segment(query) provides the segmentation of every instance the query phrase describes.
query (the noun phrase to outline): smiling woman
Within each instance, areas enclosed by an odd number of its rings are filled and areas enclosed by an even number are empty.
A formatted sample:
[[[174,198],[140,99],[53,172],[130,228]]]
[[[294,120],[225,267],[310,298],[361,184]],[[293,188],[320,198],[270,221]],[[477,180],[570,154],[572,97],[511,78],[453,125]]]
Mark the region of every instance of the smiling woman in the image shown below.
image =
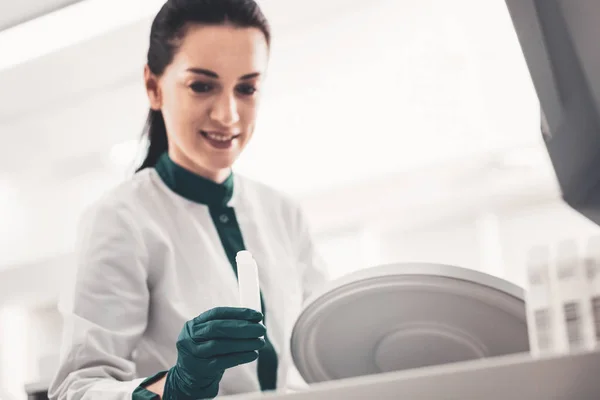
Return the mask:
[[[236,9],[236,2],[224,2],[210,14],[198,15],[198,20],[185,21],[174,17],[175,2],[170,6],[168,2],[154,20],[145,75],[145,81],[151,108],[147,126],[150,145],[148,155],[140,169],[154,165],[161,154],[167,151],[172,160],[180,165],[220,183],[229,176],[229,168],[246,145],[253,133],[258,105],[257,93],[267,67],[270,38],[270,32],[266,21],[257,8],[246,10],[246,15]]]
[[[51,399],[83,398],[116,399],[192,399],[286,387],[294,372],[289,349],[291,326],[304,301],[325,280],[324,265],[315,250],[304,215],[294,202],[271,188],[231,172],[234,163],[253,135],[263,81],[269,60],[270,28],[254,0],[168,0],[155,18],[151,28],[148,58],[144,71],[145,87],[150,106],[146,129],[149,145],[145,159],[135,174],[97,202],[84,217],[79,234],[75,293],[63,311],[66,331],[62,361],[49,392]],[[259,266],[262,312],[242,307],[238,292],[236,254],[248,249]]]

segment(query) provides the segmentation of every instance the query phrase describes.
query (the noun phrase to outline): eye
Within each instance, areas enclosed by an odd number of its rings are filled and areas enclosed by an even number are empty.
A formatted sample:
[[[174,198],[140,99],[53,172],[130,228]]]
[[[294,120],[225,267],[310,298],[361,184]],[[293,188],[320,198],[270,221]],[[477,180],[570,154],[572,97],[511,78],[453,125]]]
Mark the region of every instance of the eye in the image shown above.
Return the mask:
[[[239,85],[237,89],[241,94],[250,96],[254,94],[257,90],[254,86],[247,84],[243,85]]]
[[[194,82],[189,86],[194,92],[199,93],[204,93],[209,91],[212,90],[213,86],[209,84],[201,82]]]

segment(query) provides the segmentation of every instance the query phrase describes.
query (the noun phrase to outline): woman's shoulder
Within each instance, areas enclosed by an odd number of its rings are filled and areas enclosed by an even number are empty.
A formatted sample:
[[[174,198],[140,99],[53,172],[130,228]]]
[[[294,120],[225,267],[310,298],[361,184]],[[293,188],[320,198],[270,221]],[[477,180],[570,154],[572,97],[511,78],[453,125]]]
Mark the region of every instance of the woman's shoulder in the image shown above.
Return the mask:
[[[144,204],[148,199],[152,197],[150,192],[155,189],[152,180],[153,169],[147,169],[139,172],[110,188],[106,191],[87,208],[87,214],[94,214],[102,216],[107,214],[116,215],[134,214],[144,208]]]

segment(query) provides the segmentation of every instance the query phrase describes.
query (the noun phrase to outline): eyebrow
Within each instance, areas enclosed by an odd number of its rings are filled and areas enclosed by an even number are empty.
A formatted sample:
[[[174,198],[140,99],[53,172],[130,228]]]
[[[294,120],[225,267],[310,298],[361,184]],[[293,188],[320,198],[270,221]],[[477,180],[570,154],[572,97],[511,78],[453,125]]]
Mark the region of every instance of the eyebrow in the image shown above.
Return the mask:
[[[188,68],[187,71],[190,72],[197,74],[204,75],[213,78],[218,79],[219,75],[216,73],[212,71],[206,69],[200,68]],[[248,74],[247,74],[240,77],[239,80],[248,80],[260,76],[260,73],[256,72]]]

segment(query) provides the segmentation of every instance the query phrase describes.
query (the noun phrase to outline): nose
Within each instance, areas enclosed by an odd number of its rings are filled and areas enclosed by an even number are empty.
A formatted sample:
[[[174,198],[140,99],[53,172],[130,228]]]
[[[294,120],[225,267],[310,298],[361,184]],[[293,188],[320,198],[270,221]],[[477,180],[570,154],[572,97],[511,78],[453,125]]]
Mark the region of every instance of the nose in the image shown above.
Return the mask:
[[[210,111],[210,118],[225,127],[229,127],[235,124],[239,121],[239,115],[237,107],[237,103],[234,95],[228,93],[224,93],[217,97]]]

